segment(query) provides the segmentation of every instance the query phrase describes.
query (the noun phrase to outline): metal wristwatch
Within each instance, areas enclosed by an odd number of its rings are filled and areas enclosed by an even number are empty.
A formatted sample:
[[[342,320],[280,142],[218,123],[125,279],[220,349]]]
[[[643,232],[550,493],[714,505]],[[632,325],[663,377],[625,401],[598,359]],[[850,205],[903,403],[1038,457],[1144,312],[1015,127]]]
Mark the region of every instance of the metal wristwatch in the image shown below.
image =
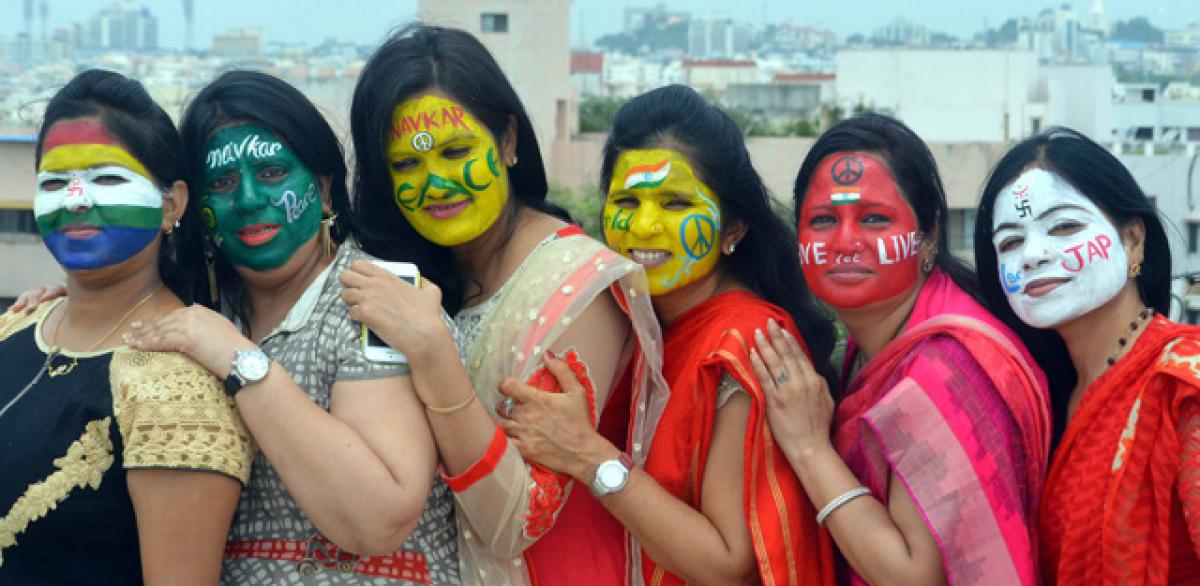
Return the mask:
[[[224,391],[231,398],[245,386],[259,382],[265,378],[270,368],[270,358],[258,347],[246,350],[234,349],[235,355],[231,365],[231,370],[224,382]]]
[[[622,453],[619,458],[603,462],[598,466],[590,488],[592,494],[598,498],[621,491],[627,485],[631,469],[635,466],[630,454]]]

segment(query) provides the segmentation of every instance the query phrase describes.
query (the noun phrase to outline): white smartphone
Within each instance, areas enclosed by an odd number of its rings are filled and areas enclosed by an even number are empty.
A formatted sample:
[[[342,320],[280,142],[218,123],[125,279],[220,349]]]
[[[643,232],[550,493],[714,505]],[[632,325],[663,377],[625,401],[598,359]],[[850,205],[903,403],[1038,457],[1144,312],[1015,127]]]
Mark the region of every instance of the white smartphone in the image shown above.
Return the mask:
[[[363,352],[366,359],[375,362],[405,364],[409,361],[403,353],[392,348],[363,323],[361,336]],[[394,262],[375,260],[373,263],[387,270],[403,280],[415,286],[420,287],[420,275],[416,264],[405,262]]]

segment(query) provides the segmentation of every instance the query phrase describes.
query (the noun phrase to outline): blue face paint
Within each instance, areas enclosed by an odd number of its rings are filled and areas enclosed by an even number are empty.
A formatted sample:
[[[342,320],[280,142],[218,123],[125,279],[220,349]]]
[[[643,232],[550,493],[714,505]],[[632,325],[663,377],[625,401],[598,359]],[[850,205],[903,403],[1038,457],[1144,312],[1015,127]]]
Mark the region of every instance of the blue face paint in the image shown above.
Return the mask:
[[[1005,267],[1002,263],[1000,270],[1004,281],[1003,285],[1006,292],[1010,294],[1017,293],[1022,289],[1021,280],[1022,276],[1020,271],[1012,273],[1007,272]]]

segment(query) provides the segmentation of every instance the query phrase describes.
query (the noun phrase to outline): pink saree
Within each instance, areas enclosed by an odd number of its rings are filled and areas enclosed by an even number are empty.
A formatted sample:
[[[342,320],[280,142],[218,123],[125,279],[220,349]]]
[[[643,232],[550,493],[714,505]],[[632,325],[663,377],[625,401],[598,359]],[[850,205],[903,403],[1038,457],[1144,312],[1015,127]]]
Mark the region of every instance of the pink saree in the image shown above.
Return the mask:
[[[904,332],[861,369],[850,381],[834,416],[834,446],[855,475],[886,505],[891,472],[902,481],[938,543],[949,584],[1038,584],[1036,509],[1047,466],[1050,437],[1050,415],[1046,380],[1015,334],[958,287],[943,273],[935,270],[924,285]],[[856,347],[847,350],[846,364],[852,364]],[[852,575],[852,584],[866,584],[858,575]]]

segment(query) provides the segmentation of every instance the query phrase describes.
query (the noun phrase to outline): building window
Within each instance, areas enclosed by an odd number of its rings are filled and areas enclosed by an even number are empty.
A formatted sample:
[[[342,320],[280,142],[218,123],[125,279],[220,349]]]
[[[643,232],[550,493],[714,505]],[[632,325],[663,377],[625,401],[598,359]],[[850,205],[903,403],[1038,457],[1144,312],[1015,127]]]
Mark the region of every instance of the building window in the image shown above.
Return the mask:
[[[503,13],[485,13],[481,15],[481,31],[485,33],[508,33],[508,15]]]
[[[950,212],[949,239],[952,251],[974,251],[974,234],[976,215],[976,209],[952,209]]]
[[[1196,253],[1200,252],[1200,222],[1187,222],[1187,247],[1188,253]]]
[[[1188,309],[1186,311],[1186,324],[1196,325],[1200,324],[1200,310]]]
[[[1186,131],[1186,140],[1189,142],[1200,142],[1200,127],[1188,127]]]
[[[24,209],[0,209],[0,233],[19,234],[39,234],[33,211]]]
[[[1153,103],[1155,100],[1155,89],[1143,89],[1141,92],[1142,101],[1146,103]]]
[[[1042,119],[1039,117],[1035,117],[1031,119],[1031,134],[1036,134],[1040,132],[1042,123]]]
[[[1136,127],[1134,135],[1135,140],[1144,141],[1153,140],[1154,136],[1153,127]]]

